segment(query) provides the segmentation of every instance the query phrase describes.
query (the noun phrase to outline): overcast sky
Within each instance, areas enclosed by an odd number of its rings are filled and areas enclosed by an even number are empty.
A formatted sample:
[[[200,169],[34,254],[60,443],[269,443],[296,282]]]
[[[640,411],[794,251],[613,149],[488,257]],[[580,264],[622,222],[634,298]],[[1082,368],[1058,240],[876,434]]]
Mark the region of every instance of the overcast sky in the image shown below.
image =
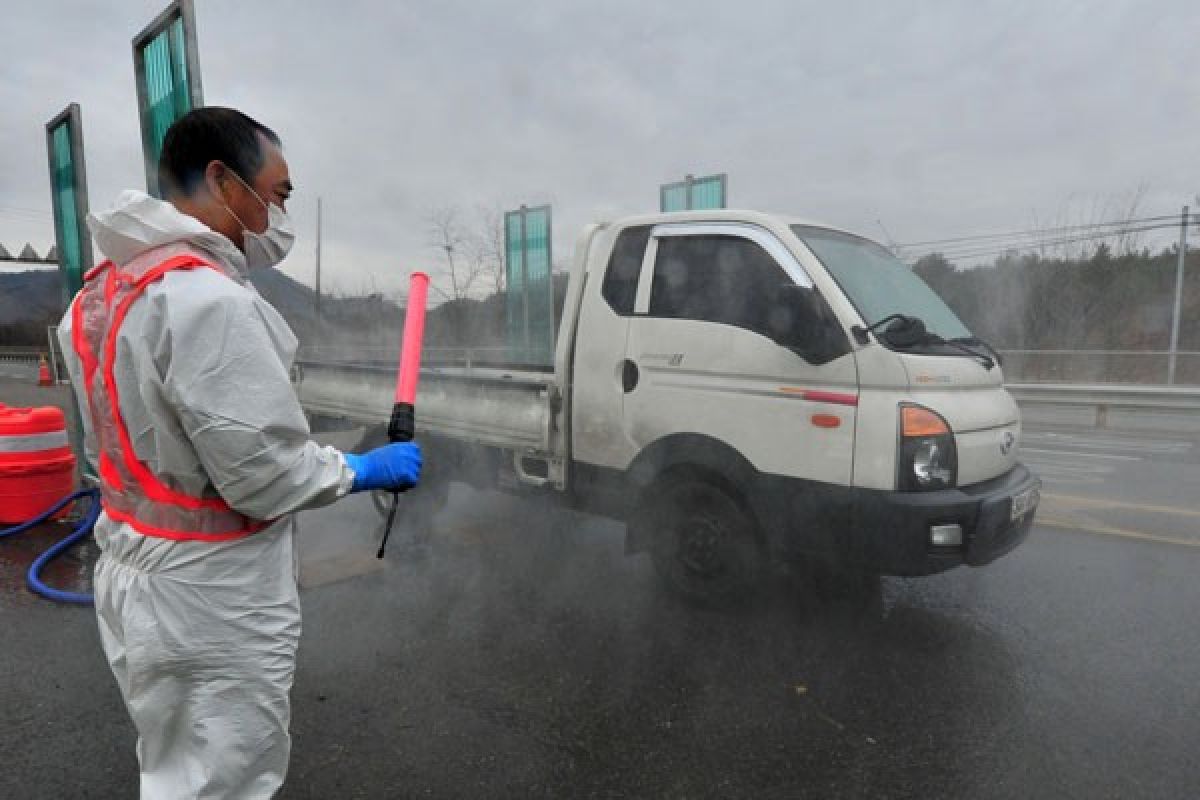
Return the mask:
[[[316,195],[324,197],[326,282],[351,292],[371,285],[396,290],[410,269],[439,265],[423,222],[431,207],[553,203],[557,260],[564,260],[582,223],[657,208],[657,184],[691,173],[728,172],[731,206],[791,212],[884,239],[878,220],[901,242],[1028,227],[1034,218],[1088,222],[1144,185],[1143,213],[1173,213],[1200,193],[1200,3],[1180,2],[773,2],[594,0],[590,2],[262,2],[195,0],[205,102],[241,108],[282,136],[297,190],[289,207],[301,235],[284,271],[312,282]],[[7,3],[0,80],[0,241],[12,250],[30,239],[41,252],[53,241],[43,124],[72,100],[82,105],[91,207],[106,208],[122,188],[144,186],[129,39],[166,4],[161,0],[106,2]]]

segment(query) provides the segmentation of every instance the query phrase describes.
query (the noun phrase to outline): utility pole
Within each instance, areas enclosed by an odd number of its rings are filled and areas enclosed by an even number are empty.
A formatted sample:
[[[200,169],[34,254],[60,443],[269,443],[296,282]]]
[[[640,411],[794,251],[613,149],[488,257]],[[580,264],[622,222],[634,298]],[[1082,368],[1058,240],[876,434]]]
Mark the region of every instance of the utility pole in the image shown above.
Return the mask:
[[[322,205],[320,196],[317,196],[317,205],[316,236],[315,269],[315,312],[318,332],[320,332],[322,325],[321,299],[322,295],[321,284],[322,224]]]
[[[1174,385],[1175,380],[1182,298],[1182,288],[1184,273],[1187,244],[1188,206],[1182,208],[1180,236],[1175,287],[1174,306],[1169,351],[1167,385]]]

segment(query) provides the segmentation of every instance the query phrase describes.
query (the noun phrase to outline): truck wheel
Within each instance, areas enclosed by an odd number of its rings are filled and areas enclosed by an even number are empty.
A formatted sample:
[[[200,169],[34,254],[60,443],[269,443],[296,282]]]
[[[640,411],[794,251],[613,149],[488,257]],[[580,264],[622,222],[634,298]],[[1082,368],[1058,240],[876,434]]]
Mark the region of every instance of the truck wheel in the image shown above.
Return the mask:
[[[761,583],[764,560],[754,520],[731,494],[717,485],[699,478],[689,477],[669,480],[652,488],[648,518],[642,521],[650,526],[652,559],[659,574],[671,588],[690,600],[708,605],[723,605],[751,600]]]

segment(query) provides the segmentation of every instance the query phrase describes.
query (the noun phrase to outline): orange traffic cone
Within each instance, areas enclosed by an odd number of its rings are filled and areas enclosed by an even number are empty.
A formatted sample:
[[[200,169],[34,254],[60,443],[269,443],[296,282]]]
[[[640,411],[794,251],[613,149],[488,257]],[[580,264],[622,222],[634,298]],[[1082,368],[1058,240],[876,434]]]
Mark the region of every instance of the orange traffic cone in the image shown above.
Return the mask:
[[[38,386],[54,386],[54,381],[50,373],[49,367],[45,355],[39,355],[39,363]]]

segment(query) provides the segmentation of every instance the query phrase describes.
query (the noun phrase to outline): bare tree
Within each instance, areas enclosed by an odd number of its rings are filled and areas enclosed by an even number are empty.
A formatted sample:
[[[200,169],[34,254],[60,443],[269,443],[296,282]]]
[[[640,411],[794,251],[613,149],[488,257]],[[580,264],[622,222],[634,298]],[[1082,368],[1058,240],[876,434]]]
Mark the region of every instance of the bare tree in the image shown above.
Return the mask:
[[[1135,254],[1141,249],[1142,241],[1142,232],[1138,231],[1133,221],[1138,219],[1141,213],[1141,207],[1149,186],[1143,181],[1126,196],[1121,204],[1119,217],[1124,223],[1118,230],[1114,250],[1117,255],[1126,255]]]
[[[505,215],[502,209],[495,205],[489,206],[480,204],[476,209],[477,229],[471,233],[471,243],[472,255],[492,292],[499,294],[504,291],[506,282],[506,248]]]
[[[469,246],[470,239],[462,224],[458,207],[445,206],[430,210],[426,216],[426,223],[429,247],[439,249],[445,257],[445,267],[438,280],[431,283],[431,288],[447,300],[463,300],[469,297],[472,288],[480,278],[483,271],[480,263]]]
[[[1052,218],[1042,219],[1034,211],[1031,215],[1031,231],[1028,238],[1028,248],[1038,253],[1042,259],[1089,260],[1102,251],[1117,256],[1135,254],[1141,250],[1145,221],[1140,216],[1148,185],[1141,183],[1125,195],[1093,196],[1089,199],[1070,195]]]

